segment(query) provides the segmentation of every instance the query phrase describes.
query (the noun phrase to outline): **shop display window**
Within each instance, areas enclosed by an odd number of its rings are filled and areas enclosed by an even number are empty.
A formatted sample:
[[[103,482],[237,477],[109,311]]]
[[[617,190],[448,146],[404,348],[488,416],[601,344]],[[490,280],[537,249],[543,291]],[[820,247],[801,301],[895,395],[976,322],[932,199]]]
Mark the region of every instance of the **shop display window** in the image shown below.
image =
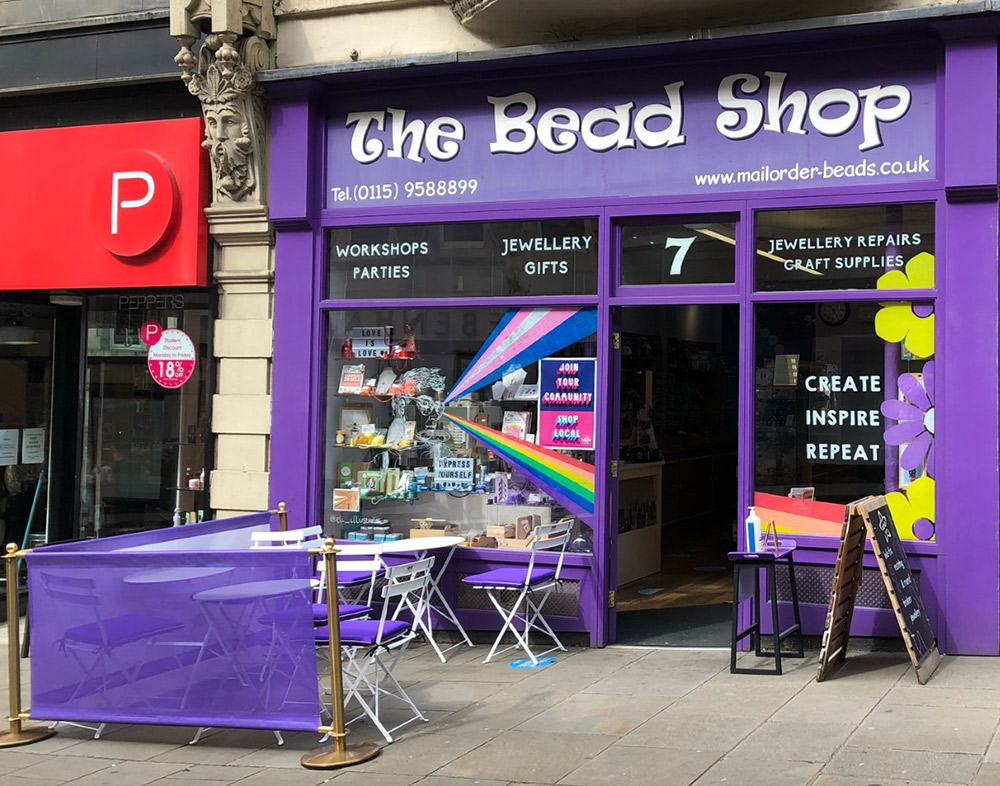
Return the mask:
[[[588,218],[561,218],[544,220],[335,228],[328,232],[329,299],[436,298],[597,294],[597,219]]]
[[[639,223],[624,225],[621,231],[621,285],[662,285],[720,283],[733,283],[735,279],[736,237],[736,220],[720,218],[716,221],[646,225]]]
[[[934,204],[921,203],[770,211],[758,212],[755,217],[756,252],[755,257],[755,281],[757,291],[877,289],[932,289],[935,242]],[[888,285],[883,276],[889,276]]]
[[[869,495],[886,495],[902,538],[928,540],[934,538],[934,365],[934,309],[932,303],[827,301],[789,304],[758,304],[755,308],[755,472],[754,503],[763,519],[775,520],[780,530],[803,534],[840,536],[845,504]]]
[[[532,526],[571,516],[575,521],[570,550],[589,553],[593,546],[593,474],[596,409],[596,308],[529,308],[386,309],[326,312],[327,346],[324,511],[328,534],[353,540],[388,540],[434,534],[461,534],[471,545],[527,550]]]

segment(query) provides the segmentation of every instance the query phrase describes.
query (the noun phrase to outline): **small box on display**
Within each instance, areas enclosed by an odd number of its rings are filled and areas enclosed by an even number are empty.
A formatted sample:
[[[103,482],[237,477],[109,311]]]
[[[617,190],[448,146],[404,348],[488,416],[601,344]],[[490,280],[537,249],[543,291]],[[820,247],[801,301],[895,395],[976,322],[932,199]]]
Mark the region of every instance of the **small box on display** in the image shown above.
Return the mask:
[[[497,538],[498,546],[502,548],[521,549],[529,549],[533,539],[529,537],[525,539],[519,538]]]
[[[516,528],[515,524],[512,523],[508,524],[490,524],[486,526],[486,536],[499,539],[508,538],[512,539],[515,538]]]
[[[541,525],[541,516],[537,514],[530,514],[532,515],[521,516],[516,519],[515,525],[515,531],[514,538],[521,540],[529,538],[533,533],[535,527]]]
[[[357,531],[347,533],[347,539],[351,541],[368,541],[370,538],[370,534],[366,532]]]
[[[470,547],[483,548],[498,548],[498,539],[487,535],[475,535],[469,543]]]

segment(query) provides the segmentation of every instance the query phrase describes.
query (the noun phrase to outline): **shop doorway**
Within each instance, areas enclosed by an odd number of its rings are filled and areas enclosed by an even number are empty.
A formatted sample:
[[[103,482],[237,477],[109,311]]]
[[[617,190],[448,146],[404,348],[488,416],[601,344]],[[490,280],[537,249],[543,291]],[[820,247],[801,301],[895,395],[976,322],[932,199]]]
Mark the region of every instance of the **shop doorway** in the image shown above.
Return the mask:
[[[729,646],[733,573],[726,554],[735,548],[737,505],[739,306],[734,304],[623,306],[619,313],[620,343],[617,446],[618,482],[617,505],[610,513],[617,530],[617,643],[659,646]]]

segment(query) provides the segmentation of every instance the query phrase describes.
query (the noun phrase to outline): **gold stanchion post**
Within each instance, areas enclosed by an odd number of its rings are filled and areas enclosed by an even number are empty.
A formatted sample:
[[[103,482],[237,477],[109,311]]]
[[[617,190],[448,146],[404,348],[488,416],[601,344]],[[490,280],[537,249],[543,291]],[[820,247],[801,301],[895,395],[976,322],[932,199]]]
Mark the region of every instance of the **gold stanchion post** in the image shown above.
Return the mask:
[[[24,745],[45,739],[53,735],[53,731],[44,727],[22,728],[22,722],[28,718],[28,711],[21,711],[20,656],[19,638],[20,634],[19,605],[19,596],[17,582],[17,562],[27,551],[18,552],[18,545],[11,543],[6,545],[5,567],[7,602],[8,649],[9,704],[8,731],[0,733],[0,748]]]
[[[271,514],[277,514],[279,521],[279,531],[284,532],[288,530],[287,512],[286,503],[284,502],[279,502],[277,509],[268,511]]]
[[[347,745],[346,740],[347,732],[344,717],[344,704],[339,617],[337,595],[337,579],[334,542],[333,538],[327,538],[322,549],[309,552],[323,557],[325,564],[327,617],[329,638],[329,657],[331,684],[331,711],[333,720],[331,727],[321,727],[318,731],[328,734],[334,739],[333,748],[319,748],[303,755],[300,761],[303,767],[311,769],[333,769],[354,765],[371,759],[380,754],[381,749],[376,743],[370,742]]]

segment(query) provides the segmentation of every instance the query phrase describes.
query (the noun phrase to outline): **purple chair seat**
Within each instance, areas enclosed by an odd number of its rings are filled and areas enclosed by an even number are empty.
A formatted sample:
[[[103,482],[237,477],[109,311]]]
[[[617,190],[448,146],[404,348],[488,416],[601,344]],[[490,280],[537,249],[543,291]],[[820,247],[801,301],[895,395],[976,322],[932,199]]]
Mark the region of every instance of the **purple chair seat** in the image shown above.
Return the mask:
[[[368,616],[372,611],[370,606],[358,604],[338,604],[338,613],[341,621],[351,620]],[[324,603],[314,603],[312,606],[313,619],[318,622],[325,622],[327,619],[327,605]]]
[[[341,644],[345,646],[371,646],[381,642],[377,641],[380,620],[351,620],[341,623]],[[388,643],[406,634],[410,628],[410,623],[400,620],[385,620],[383,627],[381,644]],[[326,625],[315,628],[315,638],[318,643],[327,643],[329,635]]]
[[[91,623],[70,628],[65,633],[63,640],[95,646],[104,646],[115,647],[135,642],[182,629],[185,625],[175,620],[133,614],[128,614],[97,622]]]
[[[535,585],[549,581],[554,578],[556,571],[550,568],[533,568],[529,579],[526,567],[507,567],[465,577],[463,582],[473,587],[481,588],[490,587],[517,588],[525,586],[526,580],[529,585]]]
[[[372,571],[358,571],[344,570],[338,572],[337,577],[338,587],[353,587],[366,584],[371,581],[372,575]],[[376,577],[380,577],[385,574],[383,569],[375,572]]]

